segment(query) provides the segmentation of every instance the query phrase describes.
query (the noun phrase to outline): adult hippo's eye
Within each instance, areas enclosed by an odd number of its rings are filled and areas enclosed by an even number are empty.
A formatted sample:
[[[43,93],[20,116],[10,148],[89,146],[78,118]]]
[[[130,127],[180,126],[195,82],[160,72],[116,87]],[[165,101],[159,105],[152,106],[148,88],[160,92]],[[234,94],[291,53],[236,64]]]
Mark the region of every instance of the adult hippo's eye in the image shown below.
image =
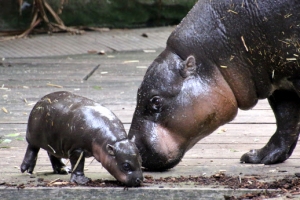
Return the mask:
[[[155,112],[161,112],[162,103],[162,99],[158,96],[154,96],[154,97],[150,99],[150,101],[151,109]]]
[[[122,169],[127,172],[132,171],[133,171],[131,165],[128,163],[123,163],[122,165]]]

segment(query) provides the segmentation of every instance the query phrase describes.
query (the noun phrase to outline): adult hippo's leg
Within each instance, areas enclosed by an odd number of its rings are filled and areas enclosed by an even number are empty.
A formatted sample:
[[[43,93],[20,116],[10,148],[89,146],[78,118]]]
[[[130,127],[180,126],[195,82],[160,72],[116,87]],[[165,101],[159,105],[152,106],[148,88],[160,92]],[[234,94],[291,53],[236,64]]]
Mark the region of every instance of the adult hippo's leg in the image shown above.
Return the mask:
[[[29,173],[32,173],[36,164],[38,152],[39,152],[40,148],[35,147],[29,144],[28,144],[26,152],[22,163],[20,168],[22,173],[26,171]]]
[[[290,157],[297,143],[299,134],[300,126],[300,99],[296,92],[292,91],[282,90],[278,90],[273,93],[268,99],[271,106],[276,117],[277,129],[275,133],[271,138],[267,144],[263,148],[256,150],[252,150],[241,157],[241,162],[249,163],[253,163],[272,164],[279,163],[284,161]]]
[[[67,174],[67,171],[63,168],[67,167],[65,165],[60,158],[58,158],[52,155],[48,152],[48,155],[52,165],[53,170],[55,174]]]
[[[90,179],[86,177],[85,176],[83,170],[84,172],[84,166],[85,158],[84,151],[80,150],[76,150],[72,152],[70,156],[70,160],[72,169],[72,172],[70,182],[75,182],[79,184],[86,184]]]

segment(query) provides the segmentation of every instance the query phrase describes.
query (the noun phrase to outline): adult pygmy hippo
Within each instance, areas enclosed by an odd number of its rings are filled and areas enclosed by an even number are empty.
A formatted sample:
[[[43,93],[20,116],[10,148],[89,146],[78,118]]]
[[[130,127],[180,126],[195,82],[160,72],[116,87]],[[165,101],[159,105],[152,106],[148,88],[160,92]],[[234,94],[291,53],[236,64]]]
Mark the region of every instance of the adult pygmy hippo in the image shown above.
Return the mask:
[[[258,99],[268,98],[275,115],[278,128],[264,148],[250,151],[242,156],[241,161],[248,163],[259,163],[270,164],[282,162],[288,159],[296,145],[300,129],[300,28],[300,3],[296,0],[265,0],[261,1],[251,0],[200,0],[171,34],[168,39],[166,48],[153,62],[148,69],[138,91],[137,104],[129,134],[129,138],[135,142],[141,154],[143,166],[151,170],[164,170],[175,166],[189,149],[198,141],[208,135],[221,125],[230,121],[236,116],[238,108],[246,110],[251,108],[257,103]]]
[[[70,181],[80,184],[85,184],[90,180],[83,174],[85,157],[94,156],[97,161],[101,162],[102,166],[106,169],[118,180],[129,186],[139,186],[143,178],[141,168],[141,160],[137,149],[134,143],[128,140],[127,135],[121,122],[110,110],[91,100],[68,92],[63,91],[61,92],[55,92],[47,95],[37,102],[30,114],[28,124],[26,136],[28,145],[24,159],[21,165],[21,172],[27,171],[32,173],[36,164],[37,156],[40,148],[45,149],[48,153],[54,172],[60,174],[67,172],[62,168],[65,166],[59,158],[69,158],[71,164],[72,172]]]

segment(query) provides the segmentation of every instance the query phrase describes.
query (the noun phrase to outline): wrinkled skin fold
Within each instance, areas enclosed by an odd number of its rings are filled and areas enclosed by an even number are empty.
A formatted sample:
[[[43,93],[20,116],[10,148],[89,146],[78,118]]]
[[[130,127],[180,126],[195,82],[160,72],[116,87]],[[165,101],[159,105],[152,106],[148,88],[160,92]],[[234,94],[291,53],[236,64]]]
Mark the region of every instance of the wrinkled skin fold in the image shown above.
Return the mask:
[[[255,106],[258,100],[268,98],[276,119],[277,130],[266,145],[260,149],[250,151],[241,157],[241,162],[270,164],[282,162],[289,158],[297,144],[300,128],[300,69],[299,65],[300,51],[300,3],[295,0],[264,1],[244,0],[200,0],[170,35],[165,49],[150,65],[137,92],[137,103],[129,133],[129,139],[136,143],[142,158],[143,166],[149,170],[162,171],[176,166],[187,151],[194,146],[197,142],[211,133],[220,126],[234,119],[239,109],[247,110]]]

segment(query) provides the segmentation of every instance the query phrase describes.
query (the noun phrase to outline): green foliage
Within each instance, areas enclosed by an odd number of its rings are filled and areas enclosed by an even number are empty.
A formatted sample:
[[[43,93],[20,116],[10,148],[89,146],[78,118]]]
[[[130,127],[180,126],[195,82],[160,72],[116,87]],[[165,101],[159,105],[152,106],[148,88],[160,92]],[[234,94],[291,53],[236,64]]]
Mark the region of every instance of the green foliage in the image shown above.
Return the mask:
[[[173,25],[178,24],[191,8],[195,4],[196,0],[69,0],[67,4],[64,5],[62,12],[60,15],[66,26],[94,26],[99,27],[122,28],[144,27],[155,26]],[[6,9],[0,12],[0,30],[8,27],[13,28],[28,28],[32,19],[32,7],[23,10],[21,17],[19,13],[19,7],[17,1],[0,0],[0,7]],[[47,0],[54,10],[54,12],[58,10],[60,1],[54,0]],[[28,3],[32,5],[32,0],[27,0]],[[51,15],[48,15],[49,19],[52,20]]]

